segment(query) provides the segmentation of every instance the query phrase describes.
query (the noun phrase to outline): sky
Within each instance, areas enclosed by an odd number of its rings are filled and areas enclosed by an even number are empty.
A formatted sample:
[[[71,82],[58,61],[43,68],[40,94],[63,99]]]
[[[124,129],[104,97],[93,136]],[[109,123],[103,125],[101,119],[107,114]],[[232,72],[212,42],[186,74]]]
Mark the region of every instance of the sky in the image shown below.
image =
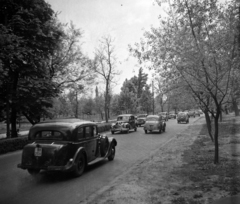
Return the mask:
[[[64,23],[68,23],[72,21],[75,26],[83,31],[82,46],[83,52],[87,54],[92,59],[94,55],[94,51],[97,46],[100,39],[103,36],[109,35],[114,38],[115,54],[117,58],[117,69],[121,71],[121,75],[116,77],[117,85],[114,85],[113,89],[113,93],[119,94],[122,86],[122,85],[126,78],[129,79],[138,73],[140,66],[135,58],[130,56],[128,49],[128,44],[133,45],[138,42],[143,37],[144,31],[150,30],[151,26],[156,27],[158,24],[158,17],[161,12],[161,8],[156,4],[154,0],[46,0],[55,12],[60,12],[58,19]],[[149,81],[152,75],[149,72]],[[145,70],[145,74],[150,71]]]

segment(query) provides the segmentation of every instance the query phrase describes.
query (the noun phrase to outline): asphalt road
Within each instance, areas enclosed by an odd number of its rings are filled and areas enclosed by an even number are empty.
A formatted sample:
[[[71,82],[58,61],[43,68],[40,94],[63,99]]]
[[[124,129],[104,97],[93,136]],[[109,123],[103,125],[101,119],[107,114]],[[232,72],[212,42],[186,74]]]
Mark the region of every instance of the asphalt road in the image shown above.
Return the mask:
[[[137,132],[131,132],[128,134],[119,134],[117,133],[113,135],[116,139],[118,143],[116,150],[116,155],[114,161],[109,162],[108,160],[103,161],[93,166],[88,167],[84,174],[78,178],[74,178],[67,174],[59,173],[50,173],[42,172],[36,177],[32,177],[26,170],[18,169],[16,164],[20,163],[21,155],[21,151],[19,151],[0,156],[0,204],[16,204],[20,203],[25,204],[50,204],[54,203],[61,204],[75,204],[84,202],[90,196],[94,196],[94,194],[101,192],[101,189],[107,186],[115,179],[116,179],[129,170],[132,166],[137,164],[155,152],[159,148],[164,145],[176,135],[186,129],[190,125],[188,124],[177,124],[176,119],[170,119],[167,123],[167,128],[165,133],[161,133],[145,134],[142,127],[138,128]],[[190,124],[196,120],[199,117],[190,119]],[[108,132],[107,135],[112,136]]]

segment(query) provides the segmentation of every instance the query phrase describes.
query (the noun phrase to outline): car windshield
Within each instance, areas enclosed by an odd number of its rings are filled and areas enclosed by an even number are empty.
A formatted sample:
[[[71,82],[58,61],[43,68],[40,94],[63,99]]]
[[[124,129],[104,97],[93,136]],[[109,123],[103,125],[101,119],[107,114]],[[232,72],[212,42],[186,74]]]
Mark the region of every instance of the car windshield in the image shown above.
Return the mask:
[[[119,116],[117,119],[117,121],[128,121],[129,120],[129,116]]]
[[[168,113],[164,112],[162,112],[158,114],[162,115],[166,115]]]
[[[186,113],[185,113],[181,112],[183,113],[178,113],[179,116],[185,116]]]
[[[141,118],[145,118],[147,116],[145,115],[139,115],[136,117]]]
[[[62,133],[58,131],[47,130],[45,131],[40,131],[38,132],[34,135],[33,135],[32,139],[37,139],[46,140],[44,139],[51,140],[59,140],[63,139],[63,135]]]
[[[149,117],[145,119],[147,120],[145,121],[158,121],[160,119],[156,117]]]

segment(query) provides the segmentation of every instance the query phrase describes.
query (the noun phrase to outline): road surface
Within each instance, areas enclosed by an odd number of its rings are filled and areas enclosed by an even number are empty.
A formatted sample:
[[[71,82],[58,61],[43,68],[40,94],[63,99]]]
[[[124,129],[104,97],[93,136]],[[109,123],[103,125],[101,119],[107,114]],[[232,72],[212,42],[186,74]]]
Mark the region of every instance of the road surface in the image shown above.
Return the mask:
[[[195,118],[190,118],[190,124],[177,124],[176,119],[170,119],[167,123],[166,133],[161,133],[145,134],[142,127],[138,127],[137,132],[131,132],[128,134],[113,134],[118,143],[116,150],[116,155],[114,161],[109,162],[108,160],[102,162],[96,165],[87,168],[87,169],[81,177],[75,178],[71,177],[69,174],[57,173],[51,173],[41,172],[38,176],[34,177],[28,174],[27,170],[18,169],[17,166],[21,159],[21,151],[19,151],[0,156],[0,204],[16,204],[20,203],[27,204],[76,204],[84,201],[90,196],[92,196],[98,192],[104,187],[110,184],[110,182],[122,175],[132,167],[140,162],[145,158],[149,157],[159,148],[164,145],[176,135],[184,130],[199,117]],[[112,136],[108,131],[107,135]]]

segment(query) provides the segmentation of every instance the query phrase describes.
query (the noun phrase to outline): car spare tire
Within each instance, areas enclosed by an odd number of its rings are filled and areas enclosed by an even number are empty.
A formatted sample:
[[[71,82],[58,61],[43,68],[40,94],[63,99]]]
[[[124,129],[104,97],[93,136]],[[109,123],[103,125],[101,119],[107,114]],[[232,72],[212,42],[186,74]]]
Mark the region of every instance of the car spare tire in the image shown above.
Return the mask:
[[[108,150],[109,144],[108,137],[102,137],[100,140],[100,149],[101,157],[104,157],[106,154]]]

